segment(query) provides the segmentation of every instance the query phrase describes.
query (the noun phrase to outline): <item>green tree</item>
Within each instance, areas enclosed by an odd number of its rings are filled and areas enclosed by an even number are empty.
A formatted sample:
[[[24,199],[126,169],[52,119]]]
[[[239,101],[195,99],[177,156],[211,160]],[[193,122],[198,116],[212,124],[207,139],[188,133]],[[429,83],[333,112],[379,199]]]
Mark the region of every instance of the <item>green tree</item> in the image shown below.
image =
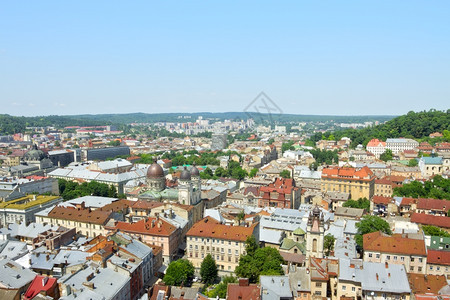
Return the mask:
[[[378,231],[382,231],[382,232],[390,235],[392,232],[390,228],[389,223],[387,222],[383,219],[377,216],[367,215],[362,218],[360,222],[356,223],[357,233],[356,237],[355,235],[355,240],[357,244],[361,247],[363,246],[363,235],[369,233],[375,232]]]
[[[262,248],[255,249],[254,255],[248,254],[240,257],[239,264],[236,268],[235,272],[239,277],[248,278],[250,282],[255,283],[259,280],[259,275],[283,275],[284,273],[281,266],[284,262],[283,258],[282,258],[277,249],[270,247],[266,247]]]
[[[249,177],[253,178],[253,177],[257,176],[256,175],[259,170],[257,168],[253,168],[250,172]]]
[[[122,143],[118,140],[115,140],[111,141],[107,144],[110,146],[120,146],[121,144]]]
[[[222,167],[218,167],[215,171],[215,176],[220,177],[228,177],[228,171]]]
[[[283,153],[288,150],[295,150],[294,146],[293,148],[293,143],[295,142],[289,141],[291,142],[282,143],[282,153]]]
[[[217,277],[218,273],[218,271],[216,263],[212,256],[208,253],[207,255],[204,259],[201,265],[200,271],[200,275],[203,281],[204,282],[208,285],[214,283]]]
[[[438,227],[430,225],[423,225],[422,228],[425,234],[426,235],[433,236],[446,237],[450,237],[450,233],[449,233],[442,229]]]
[[[186,259],[180,259],[171,262],[168,267],[164,276],[163,280],[166,285],[179,286],[183,283],[183,286],[190,286],[192,282],[194,275],[194,267],[190,261]]]
[[[418,166],[418,163],[416,159],[412,159],[408,161],[408,165],[409,167],[413,167]]]
[[[342,206],[345,207],[357,208],[364,209],[367,211],[371,210],[370,209],[370,201],[366,198],[360,198],[357,200],[351,200],[351,199],[344,202]]]
[[[387,161],[392,160],[393,156],[393,154],[391,150],[390,149],[386,149],[384,153],[380,155],[380,160],[387,162]]]
[[[288,170],[284,170],[280,172],[280,176],[283,178],[290,178],[291,176],[290,172]]]
[[[226,298],[227,292],[227,288],[229,283],[236,283],[237,279],[233,276],[232,275],[228,275],[223,277],[221,282],[215,286],[212,290],[206,292],[205,295],[211,298],[216,298],[217,296],[222,299],[222,298]]]
[[[252,256],[252,254],[253,256],[258,248],[259,250],[259,245],[256,240],[256,238],[252,235],[250,236],[248,236],[246,240],[246,248],[245,246],[246,252],[247,254]]]
[[[324,251],[326,256],[329,256],[331,251],[335,250],[334,249],[335,238],[333,235],[329,234],[327,234],[324,238]]]

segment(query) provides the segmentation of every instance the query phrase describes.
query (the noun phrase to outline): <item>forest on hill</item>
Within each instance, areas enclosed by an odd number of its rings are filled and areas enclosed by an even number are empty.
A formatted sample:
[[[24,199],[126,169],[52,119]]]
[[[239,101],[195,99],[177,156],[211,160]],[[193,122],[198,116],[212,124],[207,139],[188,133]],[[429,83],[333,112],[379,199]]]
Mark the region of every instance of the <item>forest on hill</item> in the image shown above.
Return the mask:
[[[397,138],[401,137],[408,138],[413,138],[418,140],[427,139],[431,133],[438,132],[450,131],[450,109],[446,111],[433,110],[418,112],[411,111],[404,115],[395,118],[386,122],[387,123],[361,129],[348,129],[325,133],[326,134],[318,133],[309,138],[314,142],[325,138],[326,139],[331,137],[338,140],[346,136],[352,140],[352,146],[360,144],[365,146],[371,139],[376,138],[384,141],[388,138]]]

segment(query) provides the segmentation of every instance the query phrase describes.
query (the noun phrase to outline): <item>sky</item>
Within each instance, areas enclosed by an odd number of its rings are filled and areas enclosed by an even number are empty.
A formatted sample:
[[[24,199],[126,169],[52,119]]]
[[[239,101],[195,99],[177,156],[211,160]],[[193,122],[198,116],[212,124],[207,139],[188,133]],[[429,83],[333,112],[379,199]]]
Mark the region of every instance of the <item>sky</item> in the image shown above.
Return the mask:
[[[397,115],[431,109],[448,110],[450,101],[450,1],[298,1],[3,1],[0,7],[0,113],[29,116],[115,113],[208,112],[244,111],[263,91],[270,99],[270,103],[283,113],[334,115]]]

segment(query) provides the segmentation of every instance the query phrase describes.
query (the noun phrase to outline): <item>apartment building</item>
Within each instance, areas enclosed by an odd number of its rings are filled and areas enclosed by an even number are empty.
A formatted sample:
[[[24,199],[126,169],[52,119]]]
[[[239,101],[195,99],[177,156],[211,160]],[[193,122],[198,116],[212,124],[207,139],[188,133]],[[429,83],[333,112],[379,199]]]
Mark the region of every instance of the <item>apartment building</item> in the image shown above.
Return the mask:
[[[216,261],[219,271],[229,272],[233,272],[238,265],[240,256],[245,254],[245,241],[249,236],[254,235],[257,241],[259,241],[259,223],[257,222],[250,225],[240,226],[232,226],[222,224],[211,217],[207,217],[194,224],[194,225],[188,232],[186,236],[186,244],[187,242],[186,255],[196,268],[200,268],[202,261],[207,254],[211,254]]]
[[[399,264],[404,265],[407,272],[425,274],[426,272],[427,256],[427,252],[424,240],[414,239],[408,237],[400,234],[395,234],[391,236],[382,233],[379,231],[363,235],[364,261],[371,262],[394,264]]]

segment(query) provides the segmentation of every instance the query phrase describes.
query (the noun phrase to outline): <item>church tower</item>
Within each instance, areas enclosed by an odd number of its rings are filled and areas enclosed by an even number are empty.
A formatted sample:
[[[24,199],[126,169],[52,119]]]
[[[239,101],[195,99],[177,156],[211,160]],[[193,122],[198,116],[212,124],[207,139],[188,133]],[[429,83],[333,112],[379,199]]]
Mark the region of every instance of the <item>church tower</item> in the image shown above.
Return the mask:
[[[306,256],[308,260],[310,257],[323,258],[324,233],[324,220],[323,215],[320,210],[318,206],[315,206],[312,213],[310,213],[308,220],[307,226],[306,241]]]
[[[198,168],[197,168],[195,163],[194,163],[190,171],[192,180],[193,188],[192,200],[191,201],[192,205],[195,205],[201,201],[201,180]]]
[[[184,169],[181,173],[180,176],[178,183],[178,200],[180,204],[193,205],[195,204],[193,202],[192,204],[193,187],[191,177],[191,173],[187,169],[185,166]]]
[[[154,159],[152,164],[147,171],[147,186],[148,190],[149,190],[157,192],[163,191],[166,187],[166,182],[164,172],[162,167],[158,164],[157,165],[156,159]]]

